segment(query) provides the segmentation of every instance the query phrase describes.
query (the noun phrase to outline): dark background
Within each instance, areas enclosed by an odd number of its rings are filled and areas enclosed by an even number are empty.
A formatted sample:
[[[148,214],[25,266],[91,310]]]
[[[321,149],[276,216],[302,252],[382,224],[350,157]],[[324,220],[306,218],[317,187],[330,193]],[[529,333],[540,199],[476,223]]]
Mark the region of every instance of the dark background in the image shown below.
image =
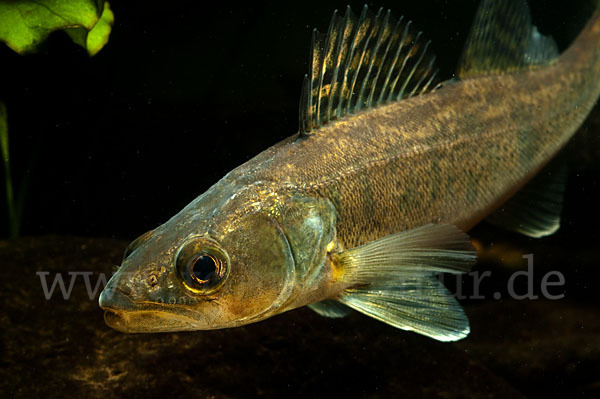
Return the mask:
[[[0,99],[6,103],[9,117],[13,178],[16,186],[29,179],[23,216],[23,235],[35,235],[51,233],[130,238],[165,221],[230,170],[262,150],[297,131],[297,112],[302,77],[306,73],[312,27],[326,31],[333,9],[343,10],[348,1],[247,2],[240,6],[230,2],[152,2],[130,1],[111,3],[116,20],[108,45],[92,59],[62,32],[53,34],[37,55],[19,56],[0,43]],[[406,15],[431,38],[443,79],[451,77],[476,9],[476,1],[415,0],[368,3],[373,10],[380,6],[391,8],[396,16]],[[551,33],[564,49],[589,17],[588,1],[569,2],[549,0],[531,2],[534,19],[543,33]],[[570,184],[570,203],[597,198],[597,181],[581,173]],[[592,225],[587,214],[589,207],[569,207],[573,219]],[[0,205],[0,237],[8,234],[3,192]],[[358,14],[363,2],[350,1],[351,8]]]
[[[0,242],[0,315],[2,350],[0,357],[0,396],[60,398],[65,396],[106,398],[107,391],[114,397],[352,397],[519,398],[600,398],[600,347],[598,246],[600,218],[600,107],[596,107],[565,151],[571,165],[561,230],[539,241],[481,224],[470,233],[480,248],[475,273],[493,272],[481,285],[482,299],[463,300],[473,331],[467,340],[448,345],[396,329],[357,313],[343,319],[325,319],[304,308],[240,328],[201,332],[135,335],[117,333],[105,325],[95,299],[90,300],[80,279],[69,302],[57,294],[49,301],[44,299],[35,271],[46,270],[58,273],[87,270],[108,275],[120,259],[127,242],[102,237],[129,239],[165,221],[230,170],[296,130],[301,80],[306,72],[312,27],[325,32],[333,9],[344,9],[347,1],[258,2],[236,5],[229,2],[148,2],[128,1],[111,4],[117,18],[108,45],[92,59],[62,32],[54,33],[38,54],[22,57],[0,44],[0,98],[8,107],[14,181],[29,180],[23,227],[23,239]],[[396,16],[405,14],[432,40],[443,78],[451,78],[475,12],[477,1],[400,0],[369,3],[370,7],[389,6]],[[589,1],[531,0],[534,20],[542,32],[552,34],[564,50],[590,16]],[[535,253],[534,291],[538,295],[544,273],[559,270],[565,275],[566,287],[551,287],[553,293],[565,293],[564,301],[509,299],[506,284],[516,271],[526,270],[522,254]],[[0,238],[7,235],[3,183],[0,187]],[[462,277],[464,295],[473,295],[473,276]],[[526,291],[529,280],[520,275],[515,288],[520,294]],[[349,2],[356,14],[363,2]],[[444,280],[454,293],[453,277]]]

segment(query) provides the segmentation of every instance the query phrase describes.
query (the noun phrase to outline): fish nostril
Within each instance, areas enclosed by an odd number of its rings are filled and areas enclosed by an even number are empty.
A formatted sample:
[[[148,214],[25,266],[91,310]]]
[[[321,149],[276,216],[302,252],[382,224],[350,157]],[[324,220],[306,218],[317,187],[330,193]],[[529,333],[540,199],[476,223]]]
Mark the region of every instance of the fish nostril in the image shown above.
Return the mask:
[[[158,283],[158,277],[156,276],[157,275],[153,273],[151,274],[150,274],[147,280],[148,283],[151,288],[154,288]]]

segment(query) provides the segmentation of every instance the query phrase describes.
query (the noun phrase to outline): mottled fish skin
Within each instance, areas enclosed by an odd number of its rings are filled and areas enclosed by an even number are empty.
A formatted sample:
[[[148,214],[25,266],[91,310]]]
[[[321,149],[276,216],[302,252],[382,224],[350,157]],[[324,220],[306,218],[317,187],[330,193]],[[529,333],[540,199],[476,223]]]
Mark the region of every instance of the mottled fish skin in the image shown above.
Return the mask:
[[[435,91],[350,115],[319,128],[308,136],[297,134],[273,146],[231,172],[173,217],[137,242],[99,298],[108,324],[124,332],[152,332],[228,328],[263,320],[275,314],[329,298],[337,298],[347,288],[353,288],[336,262],[336,254],[390,235],[433,223],[443,226],[454,224],[464,231],[471,228],[517,191],[557,153],[581,124],[600,94],[600,16],[597,12],[571,47],[558,58],[545,65],[498,75],[479,76],[448,83]],[[180,251],[206,241],[206,246],[227,254],[228,275],[216,291],[196,292],[186,285],[178,265]],[[438,335],[434,327],[432,336],[444,339],[458,339],[468,333],[468,324],[462,324],[456,334]],[[187,271],[197,259],[192,256],[181,263]]]
[[[485,76],[453,82],[431,93],[365,111],[326,125],[307,138],[290,138],[267,150],[231,173],[229,177],[239,182],[266,181],[313,196],[331,199],[338,213],[337,237],[342,247],[351,248],[396,232],[429,223],[452,223],[466,231],[484,218],[519,189],[559,151],[582,123],[593,106],[600,92],[600,20],[597,13],[571,47],[549,65],[501,75]]]

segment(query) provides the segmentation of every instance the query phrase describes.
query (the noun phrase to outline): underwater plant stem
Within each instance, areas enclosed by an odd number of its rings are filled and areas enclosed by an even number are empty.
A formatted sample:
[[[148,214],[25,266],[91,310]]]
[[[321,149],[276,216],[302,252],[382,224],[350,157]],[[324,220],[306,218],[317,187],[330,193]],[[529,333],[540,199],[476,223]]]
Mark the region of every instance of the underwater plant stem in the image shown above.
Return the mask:
[[[9,148],[8,127],[6,113],[6,106],[0,101],[0,146],[1,148],[5,174],[6,197],[9,225],[9,236],[13,238],[18,236],[20,227],[19,216],[16,209],[14,199],[14,193],[11,175],[10,166]]]

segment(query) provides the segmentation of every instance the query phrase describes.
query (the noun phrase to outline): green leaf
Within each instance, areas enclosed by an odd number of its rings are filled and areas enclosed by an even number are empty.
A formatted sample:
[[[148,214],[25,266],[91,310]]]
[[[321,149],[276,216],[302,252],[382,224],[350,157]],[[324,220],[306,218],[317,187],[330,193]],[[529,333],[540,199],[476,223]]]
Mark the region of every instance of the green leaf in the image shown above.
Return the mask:
[[[112,26],[114,22],[114,15],[107,2],[105,2],[102,14],[100,18],[91,30],[87,30],[84,28],[72,28],[64,30],[67,32],[74,42],[85,48],[88,52],[90,56],[93,56],[101,50],[108,41]]]
[[[103,0],[0,0],[0,41],[4,41],[10,48],[21,54],[32,52],[45,40],[50,33],[57,30],[66,30],[76,43],[84,47],[90,55],[96,54],[106,43],[114,20],[114,16],[107,3]]]

